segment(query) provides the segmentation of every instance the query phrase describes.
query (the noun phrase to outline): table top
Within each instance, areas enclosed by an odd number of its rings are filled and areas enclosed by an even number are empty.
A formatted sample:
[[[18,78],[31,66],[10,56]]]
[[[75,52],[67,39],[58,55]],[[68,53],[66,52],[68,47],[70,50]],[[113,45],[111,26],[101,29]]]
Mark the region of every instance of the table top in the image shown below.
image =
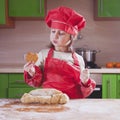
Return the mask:
[[[98,69],[89,69],[90,73],[96,73],[94,74],[98,73],[96,74],[101,73],[99,74],[106,73],[120,73],[120,68],[102,68]],[[4,67],[6,66],[0,68],[0,73],[23,73],[23,67],[13,66],[14,67],[10,66]]]
[[[60,105],[50,105],[32,104],[22,104],[19,99],[0,99],[0,120],[120,120],[119,113],[120,115],[120,99],[81,99],[71,100],[66,104]]]

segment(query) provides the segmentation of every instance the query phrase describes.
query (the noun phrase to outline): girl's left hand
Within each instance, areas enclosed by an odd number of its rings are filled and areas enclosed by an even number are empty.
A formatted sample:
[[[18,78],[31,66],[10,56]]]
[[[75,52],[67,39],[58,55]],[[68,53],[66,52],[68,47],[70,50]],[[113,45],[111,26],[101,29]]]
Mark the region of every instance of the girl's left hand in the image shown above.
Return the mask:
[[[88,80],[90,76],[89,70],[87,69],[86,69],[82,71],[80,77],[81,80],[84,85]]]

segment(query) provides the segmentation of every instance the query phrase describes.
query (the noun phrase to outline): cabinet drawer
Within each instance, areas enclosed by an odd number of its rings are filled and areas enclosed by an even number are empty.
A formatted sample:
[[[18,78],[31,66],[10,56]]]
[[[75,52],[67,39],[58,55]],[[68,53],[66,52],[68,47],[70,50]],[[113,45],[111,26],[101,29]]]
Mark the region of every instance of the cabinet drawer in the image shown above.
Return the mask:
[[[8,96],[8,88],[0,88],[0,98],[7,98]]]
[[[102,98],[117,98],[117,75],[115,74],[103,74],[102,79]]]
[[[0,28],[13,28],[14,26],[14,22],[12,18],[8,17],[8,0],[0,0]]]
[[[0,24],[5,24],[6,23],[5,14],[5,0],[1,0],[0,3]]]
[[[8,98],[21,98],[24,93],[27,93],[32,90],[36,88],[9,88],[8,91]]]
[[[120,100],[120,75],[118,75],[117,82],[117,98],[119,98]]]
[[[45,15],[45,1],[43,0],[9,0],[9,16],[14,17],[44,17]]]
[[[8,74],[4,73],[0,73],[0,88],[8,88]]]
[[[30,87],[24,82],[23,74],[21,73],[12,73],[14,74],[10,73],[9,76],[9,88],[13,88],[24,87],[22,88],[26,87]]]
[[[109,0],[94,0],[94,12],[95,16],[94,14],[95,20],[120,20],[120,11],[119,13],[120,9],[120,0],[110,0],[110,3]]]

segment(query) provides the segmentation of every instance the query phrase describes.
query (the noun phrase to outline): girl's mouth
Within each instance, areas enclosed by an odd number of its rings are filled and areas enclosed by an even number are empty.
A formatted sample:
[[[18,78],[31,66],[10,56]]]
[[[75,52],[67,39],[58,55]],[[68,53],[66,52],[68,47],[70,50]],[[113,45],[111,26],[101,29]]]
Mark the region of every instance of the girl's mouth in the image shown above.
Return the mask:
[[[57,44],[57,40],[53,40],[54,43]]]

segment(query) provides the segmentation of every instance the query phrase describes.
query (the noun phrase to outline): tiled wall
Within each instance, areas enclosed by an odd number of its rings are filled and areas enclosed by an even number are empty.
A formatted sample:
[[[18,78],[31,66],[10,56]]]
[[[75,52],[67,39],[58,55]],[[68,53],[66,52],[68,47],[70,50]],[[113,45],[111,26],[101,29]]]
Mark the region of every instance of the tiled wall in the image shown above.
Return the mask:
[[[93,0],[47,0],[47,11],[58,6],[63,5],[73,8],[80,13],[86,18],[86,22],[87,22],[86,26],[82,31],[81,33],[83,37],[82,39],[75,42],[74,44],[74,48],[79,47],[88,46],[88,48],[96,50],[101,50],[101,52],[96,54],[96,63],[100,66],[104,66],[106,62],[111,61],[120,61],[119,49],[120,47],[120,37],[119,33],[120,29],[120,21],[95,21],[93,18]],[[42,49],[46,47],[49,43],[49,28],[45,25],[44,21],[16,21],[15,26],[17,26],[13,29],[0,29],[0,64],[18,64],[22,65],[25,63],[23,57],[26,52],[30,51],[37,52]]]

